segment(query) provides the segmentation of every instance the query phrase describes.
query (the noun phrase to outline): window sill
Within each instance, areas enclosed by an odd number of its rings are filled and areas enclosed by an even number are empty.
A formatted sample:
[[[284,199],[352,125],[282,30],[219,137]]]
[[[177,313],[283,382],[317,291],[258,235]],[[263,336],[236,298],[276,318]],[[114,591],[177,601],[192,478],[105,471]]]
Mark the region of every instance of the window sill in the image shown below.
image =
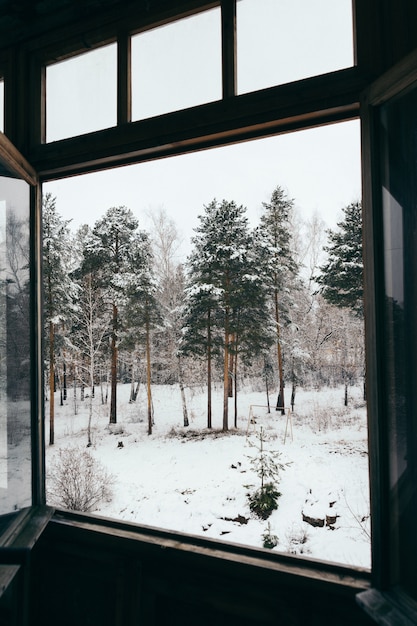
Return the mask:
[[[253,568],[257,569],[257,576],[263,575],[274,578],[285,578],[287,582],[292,579],[297,585],[310,586],[334,587],[348,595],[353,595],[370,587],[370,570],[319,561],[308,557],[300,557],[224,542],[220,540],[210,540],[197,536],[183,535],[178,532],[164,530],[101,518],[87,514],[79,514],[65,511],[57,511],[48,527],[48,533],[60,535],[64,533],[67,539],[74,535],[74,539],[93,543],[102,540],[119,545],[122,551],[126,550],[130,554],[136,550],[150,554],[163,550],[166,555],[170,553],[177,558],[198,560],[202,562],[215,561],[223,566],[253,573]]]

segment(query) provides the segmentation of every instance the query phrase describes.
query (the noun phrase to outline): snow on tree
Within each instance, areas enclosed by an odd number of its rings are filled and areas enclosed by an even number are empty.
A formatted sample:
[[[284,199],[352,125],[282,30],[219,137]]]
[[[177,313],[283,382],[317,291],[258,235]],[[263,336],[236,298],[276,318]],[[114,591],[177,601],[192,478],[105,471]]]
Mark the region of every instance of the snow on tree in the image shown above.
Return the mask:
[[[56,354],[57,346],[62,345],[64,330],[76,308],[77,289],[71,277],[73,257],[69,225],[70,220],[63,220],[56,210],[56,198],[49,193],[44,196],[42,201],[43,215],[43,270],[44,292],[44,314],[45,334],[49,359],[49,395],[50,409],[49,413],[50,421],[49,444],[54,445],[54,399],[56,367]]]
[[[328,230],[328,244],[324,249],[328,255],[328,259],[320,268],[320,274],[316,279],[320,286],[323,296],[329,303],[339,307],[349,308],[359,316],[363,315],[363,270],[362,247],[362,206],[360,202],[353,202],[342,209],[344,214],[343,220],[338,223],[338,231]]]
[[[90,271],[100,278],[100,283],[111,311],[111,390],[110,423],[117,423],[117,372],[120,323],[120,309],[126,302],[126,289],[132,282],[132,277],[135,273],[135,263],[137,259],[137,240],[142,238],[142,234],[138,232],[138,223],[131,210],[124,206],[109,208],[101,219],[97,220],[85,245],[84,272]]]
[[[345,390],[345,406],[348,401],[348,387],[353,378],[352,368],[356,370],[360,367],[358,363],[358,353],[364,363],[363,338],[363,270],[362,247],[362,204],[358,202],[353,202],[342,209],[344,216],[343,220],[339,222],[337,231],[328,230],[328,244],[324,249],[328,255],[327,261],[320,267],[320,274],[316,279],[321,288],[321,292],[325,300],[330,304],[338,308],[348,310],[339,322],[337,348],[339,356],[338,361],[341,369]],[[354,336],[360,339],[360,347],[352,340]],[[364,371],[364,364],[361,369]]]
[[[256,308],[263,308],[261,284],[254,269],[253,243],[244,207],[233,202],[213,200],[210,204],[204,207],[205,213],[199,216],[200,223],[196,229],[196,235],[193,239],[194,249],[188,260],[188,286],[186,290],[186,308],[182,349],[184,353],[205,356],[207,361],[208,413],[208,427],[211,428],[211,392],[212,358],[214,354],[222,354],[223,366],[223,430],[228,430],[228,400],[230,392],[230,373],[236,374],[236,358],[239,344],[255,344],[255,334],[248,329],[248,317],[253,318]]]
[[[159,383],[170,384],[177,382],[180,370],[178,360],[178,349],[180,317],[179,308],[183,304],[184,292],[184,273],[177,254],[181,243],[181,239],[174,221],[168,216],[166,211],[162,208],[149,214],[152,226],[150,234],[153,253],[153,266],[158,288],[156,296],[160,306],[164,321],[160,332],[155,332],[153,337],[155,345],[153,351],[155,357],[153,367],[154,375]]]
[[[79,355],[79,360],[75,360],[73,376],[76,376],[76,370],[81,371],[81,381],[82,387],[86,384],[90,389],[88,409],[87,446],[92,446],[91,429],[93,409],[94,387],[96,378],[98,363],[102,354],[111,331],[106,312],[106,304],[100,282],[92,271],[84,271],[88,268],[83,267],[85,246],[91,235],[91,231],[88,226],[82,225],[76,234],[75,252],[78,257],[78,266],[73,275],[80,287],[78,303],[78,308],[73,318],[70,343],[74,356]]]
[[[125,332],[133,342],[142,341],[145,345],[146,370],[147,374],[147,400],[148,434],[152,434],[153,420],[153,409],[151,387],[151,333],[161,322],[160,308],[156,298],[157,284],[153,274],[153,257],[148,233],[142,232],[138,233],[132,242],[130,251],[132,271],[125,276],[126,294],[127,298],[124,313]]]
[[[298,265],[296,261],[292,241],[291,217],[294,206],[294,200],[289,198],[285,191],[278,185],[273,192],[269,203],[263,203],[263,211],[256,234],[260,267],[262,271],[265,283],[268,288],[272,304],[275,323],[275,339],[277,351],[277,355],[279,382],[279,392],[276,407],[284,412],[285,402],[282,339],[281,324],[291,322],[292,291],[297,285]]]

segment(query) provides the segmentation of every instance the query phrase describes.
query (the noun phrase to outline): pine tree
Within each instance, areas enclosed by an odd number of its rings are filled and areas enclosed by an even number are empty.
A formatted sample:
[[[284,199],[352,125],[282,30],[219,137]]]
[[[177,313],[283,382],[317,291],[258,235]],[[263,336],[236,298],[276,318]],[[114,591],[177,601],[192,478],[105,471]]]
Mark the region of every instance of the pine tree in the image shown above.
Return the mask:
[[[132,243],[130,252],[132,268],[130,275],[126,275],[126,293],[127,299],[124,314],[125,331],[133,342],[142,341],[145,347],[146,368],[147,376],[147,400],[148,434],[152,434],[153,420],[153,409],[151,387],[151,333],[156,326],[161,324],[160,308],[156,297],[157,291],[157,284],[153,274],[153,259],[149,237],[147,233],[139,232]]]
[[[230,374],[236,379],[237,356],[240,347],[248,353],[251,347],[261,344],[259,326],[254,318],[254,310],[260,317],[260,311],[265,309],[261,284],[258,278],[252,253],[253,245],[252,236],[249,229],[244,207],[225,200],[221,202],[213,201],[205,209],[193,240],[194,249],[188,260],[189,280],[187,295],[183,351],[188,354],[205,355],[207,360],[208,410],[208,427],[211,427],[211,361],[214,354],[222,353],[223,367],[223,430],[228,430],[228,400],[230,392]],[[250,330],[251,324],[258,329],[258,340],[255,342],[256,330]]]
[[[296,286],[298,267],[295,257],[292,244],[291,220],[294,202],[281,187],[277,186],[273,192],[269,203],[263,203],[264,211],[260,219],[260,224],[257,230],[257,240],[259,264],[264,276],[265,283],[268,287],[274,315],[279,381],[279,393],[276,408],[284,412],[285,403],[284,394],[284,381],[281,324],[290,321],[291,297],[291,292]]]
[[[135,263],[137,259],[137,249],[136,240],[142,236],[138,231],[138,222],[128,208],[123,206],[109,208],[103,217],[95,223],[91,235],[86,243],[83,273],[93,272],[98,280],[103,291],[103,296],[108,303],[111,311],[111,390],[110,423],[117,423],[117,372],[120,325],[120,309],[126,302],[126,289],[132,282],[132,277],[135,273]]]
[[[337,231],[328,230],[328,244],[324,249],[328,254],[327,262],[320,267],[320,274],[316,279],[320,286],[323,297],[331,304],[336,306],[350,309],[361,317],[363,313],[363,271],[362,248],[362,207],[360,202],[353,202],[342,209],[344,214],[343,220],[339,222]]]
[[[56,198],[48,193],[43,197],[43,269],[44,291],[44,314],[45,334],[49,358],[49,378],[50,424],[49,443],[54,445],[54,399],[56,368],[56,355],[57,345],[63,337],[63,331],[76,307],[77,290],[74,282],[71,277],[72,268],[72,250],[69,226],[70,220],[63,220],[56,210]]]

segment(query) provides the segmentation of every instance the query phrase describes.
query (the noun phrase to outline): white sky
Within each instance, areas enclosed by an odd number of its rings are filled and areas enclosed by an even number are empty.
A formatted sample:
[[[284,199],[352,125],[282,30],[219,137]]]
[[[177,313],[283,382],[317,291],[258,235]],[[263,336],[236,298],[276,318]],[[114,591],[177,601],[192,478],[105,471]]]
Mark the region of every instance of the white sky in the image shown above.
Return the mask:
[[[93,224],[111,206],[126,205],[136,214],[142,228],[147,228],[146,212],[163,207],[172,216],[186,241],[192,236],[198,215],[213,198],[232,200],[247,207],[252,225],[257,222],[263,202],[269,201],[273,189],[278,185],[285,189],[307,219],[316,209],[331,228],[340,219],[342,207],[361,197],[359,120],[249,142],[49,183],[43,187],[57,197],[57,210],[77,228],[81,223]],[[238,66],[238,87],[240,93],[349,66],[353,63],[351,0],[241,0],[237,6]],[[135,120],[219,97],[220,55],[213,53],[212,45],[220,46],[220,11],[216,9],[137,36],[133,44],[133,104]],[[83,132],[108,126],[115,120],[115,46],[108,46],[85,55],[85,65],[77,58],[51,66],[47,71],[47,118],[48,140]]]
[[[47,183],[43,188],[57,197],[57,210],[67,219],[71,219],[74,230],[82,223],[93,224],[111,206],[127,205],[139,219],[141,229],[147,226],[146,212],[163,207],[174,220],[186,240],[191,237],[204,206],[214,198],[232,200],[247,207],[251,223],[255,224],[259,217],[263,202],[268,202],[275,187],[279,184],[293,198],[303,217],[309,219],[316,210],[331,228],[341,218],[341,208],[361,197],[360,151],[360,133],[359,120],[347,122],[201,152]]]

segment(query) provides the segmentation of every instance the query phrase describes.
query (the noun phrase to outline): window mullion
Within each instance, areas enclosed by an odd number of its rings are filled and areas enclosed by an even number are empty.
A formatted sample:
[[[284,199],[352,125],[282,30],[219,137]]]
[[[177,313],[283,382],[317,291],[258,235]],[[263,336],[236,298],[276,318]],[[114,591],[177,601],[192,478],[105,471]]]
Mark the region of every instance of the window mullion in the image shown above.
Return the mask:
[[[117,83],[117,121],[118,125],[124,124],[130,122],[132,118],[131,75],[131,38],[129,34],[124,33],[118,35],[118,52]]]
[[[236,0],[223,0],[221,4],[222,24],[222,67],[223,89],[223,98],[232,97],[236,95],[237,88],[236,53]]]

